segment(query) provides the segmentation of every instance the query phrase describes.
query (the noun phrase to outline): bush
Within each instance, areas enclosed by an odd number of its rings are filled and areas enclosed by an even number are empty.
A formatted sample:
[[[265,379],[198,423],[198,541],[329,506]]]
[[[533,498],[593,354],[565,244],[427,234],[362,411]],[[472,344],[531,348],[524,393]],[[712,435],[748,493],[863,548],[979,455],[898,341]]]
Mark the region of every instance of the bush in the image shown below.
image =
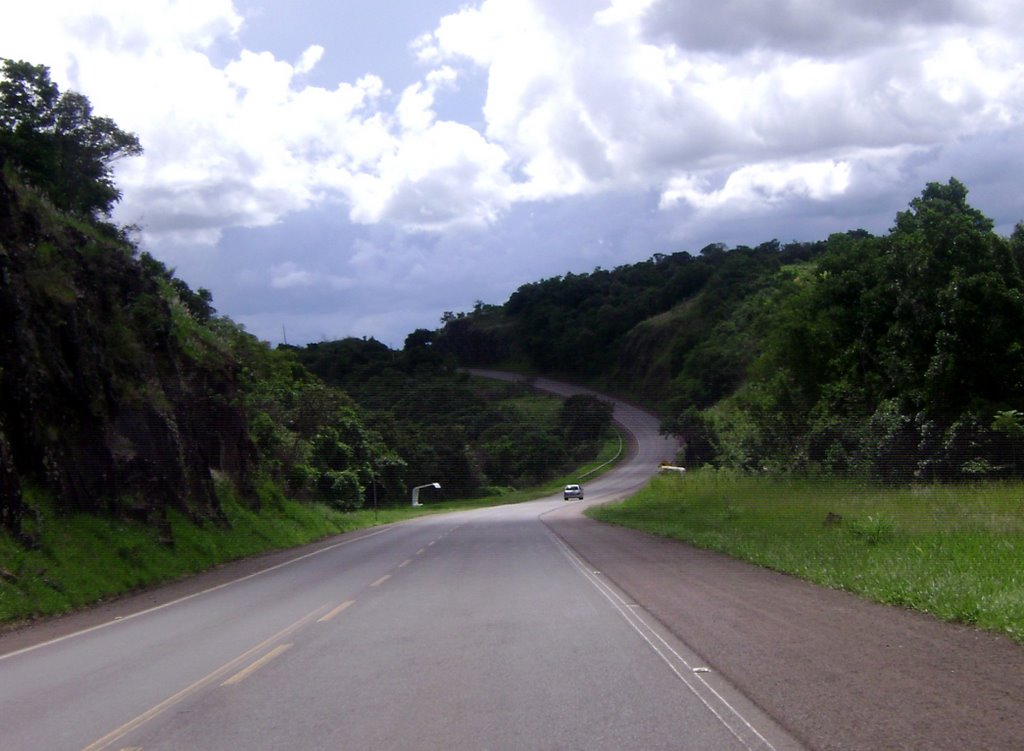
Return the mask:
[[[364,505],[363,488],[356,473],[350,470],[328,470],[319,474],[316,480],[316,486],[320,500],[338,509],[347,511],[359,509]]]

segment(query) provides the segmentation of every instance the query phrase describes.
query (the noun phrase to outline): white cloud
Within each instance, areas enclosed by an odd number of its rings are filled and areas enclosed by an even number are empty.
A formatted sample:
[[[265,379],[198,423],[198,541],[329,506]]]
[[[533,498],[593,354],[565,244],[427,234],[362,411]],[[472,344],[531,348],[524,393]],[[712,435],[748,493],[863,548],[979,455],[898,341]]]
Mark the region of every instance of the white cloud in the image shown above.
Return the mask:
[[[325,287],[334,290],[341,290],[350,289],[356,282],[351,278],[332,274],[318,273],[300,267],[297,263],[289,261],[270,267],[270,288],[284,290],[297,288]]]
[[[658,1],[656,0],[611,0],[611,4],[606,8],[594,14],[594,21],[601,25],[613,25],[628,22],[632,22],[641,19],[648,9]]]
[[[813,3],[800,0],[738,0],[709,7],[707,3],[633,0],[589,3],[593,14],[583,22],[578,3],[568,10],[521,0],[490,0],[442,19],[432,36],[417,41],[417,50],[433,63],[469,63],[487,70],[486,136],[508,152],[519,179],[510,189],[513,200],[538,200],[622,187],[661,188],[666,208],[679,202],[681,185],[699,184],[723,170],[735,173],[729,189],[714,192],[715,201],[744,205],[760,196],[766,205],[804,181],[811,196],[822,192],[804,167],[838,159],[845,163],[939,144],[1020,121],[1024,112],[1022,56],[1015,46],[1013,27],[992,26],[993,8],[1009,9],[1009,3],[982,4],[960,0],[901,3]],[[842,195],[851,178],[829,183],[828,196]]]
[[[394,150],[383,156],[375,170],[355,175],[351,188],[353,220],[362,223],[374,223],[389,219],[409,229],[424,230],[440,230],[456,226],[486,224],[493,220],[508,203],[509,180],[504,170],[508,158],[501,148],[489,143],[473,128],[449,121],[428,123],[427,117],[406,129],[401,139],[394,141]]]
[[[661,197],[660,208],[670,208],[683,201],[702,211],[712,211],[726,208],[740,212],[753,208],[759,208],[793,196],[823,201],[842,195],[850,185],[852,172],[850,163],[830,161],[793,164],[756,164],[731,172],[721,189],[713,189],[705,181],[689,176],[680,176],[670,180]]]
[[[213,243],[228,226],[269,226],[289,213],[331,202],[345,205],[353,222],[393,224],[407,231],[439,232],[493,223],[517,203],[628,190],[659,192],[664,207],[743,208],[796,194],[820,201],[840,197],[883,158],[897,159],[977,134],[1018,127],[1024,115],[1024,56],[1020,51],[1021,15],[1010,0],[870,0],[731,0],[713,6],[696,0],[581,0],[570,4],[529,0],[483,0],[439,19],[434,31],[410,41],[411,53],[423,65],[421,79],[393,95],[374,74],[329,88],[308,83],[329,49],[312,43],[291,63],[265,51],[241,49],[242,14],[230,0],[89,0],[42,0],[8,9],[0,34],[3,54],[48,64],[61,85],[84,91],[99,111],[140,135],[146,155],[118,166],[125,200],[117,217],[143,224],[152,239]],[[488,81],[480,127],[438,116],[440,99],[455,91],[470,70]]]
[[[449,66],[443,66],[428,73],[425,83],[415,83],[404,90],[396,109],[398,121],[403,131],[425,131],[434,123],[436,116],[434,109],[436,93],[440,90],[452,88],[456,85],[458,73]]]
[[[270,287],[277,289],[286,289],[294,287],[309,287],[316,283],[316,275],[311,272],[300,269],[294,262],[287,262],[282,264],[272,267]]]
[[[310,73],[324,55],[325,49],[320,45],[312,45],[305,50],[299,60],[295,67],[296,71],[303,74]]]

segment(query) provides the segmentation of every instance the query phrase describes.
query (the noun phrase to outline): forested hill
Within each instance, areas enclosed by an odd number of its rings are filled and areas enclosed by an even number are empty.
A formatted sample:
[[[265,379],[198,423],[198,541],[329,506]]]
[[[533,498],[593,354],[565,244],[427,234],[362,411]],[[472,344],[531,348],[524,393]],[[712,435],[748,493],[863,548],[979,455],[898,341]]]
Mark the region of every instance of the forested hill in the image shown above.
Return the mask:
[[[754,247],[707,246],[698,254],[656,255],[643,263],[544,280],[521,287],[501,306],[478,304],[470,314],[445,314],[435,345],[468,365],[511,364],[594,383],[657,406],[666,416],[665,425],[687,441],[688,462],[852,472],[891,480],[1004,476],[1021,472],[1024,398],[1024,224],[1008,238],[995,234],[992,221],[968,204],[966,187],[953,178],[947,183],[932,183],[897,216],[889,234],[877,237],[861,230],[842,231],[818,243],[781,245],[773,240]]]
[[[795,243],[784,246],[773,240],[754,247],[741,246],[730,250],[717,243],[695,253],[656,254],[646,261],[617,268],[551,278],[520,287],[503,306],[478,304],[470,314],[445,313],[437,340],[438,347],[468,365],[517,363],[548,373],[594,382],[660,406],[675,397],[688,404],[707,406],[736,390],[757,347],[744,330],[737,340],[724,342],[717,326],[736,317],[745,301],[771,286],[779,269],[816,258],[826,249],[826,243]]]
[[[94,116],[87,99],[73,92],[60,93],[44,67],[4,60],[0,86],[0,529],[32,545],[31,532],[45,515],[93,514],[142,520],[167,532],[172,510],[196,522],[226,523],[221,500],[227,493],[252,507],[281,496],[321,501],[343,509],[360,507],[372,488],[384,499],[404,496],[403,462],[365,425],[351,398],[314,378],[289,352],[272,350],[213,309],[208,291],[191,289],[162,264],[133,245],[125,231],[109,223],[109,211],[120,196],[111,176],[114,160],[140,152],[139,141],[107,119]]]
[[[58,90],[45,66],[0,59],[0,543],[17,539],[19,550],[39,543],[33,537],[48,518],[78,514],[137,520],[160,529],[170,543],[173,513],[197,523],[228,524],[225,499],[253,510],[268,501],[309,501],[349,512],[370,501],[389,506],[408,498],[408,489],[427,478],[441,481],[448,497],[471,497],[541,482],[590,460],[604,445],[611,417],[610,405],[591,398],[569,399],[563,406],[537,405],[526,388],[507,385],[470,386],[468,376],[441,359],[417,333],[410,336],[404,352],[394,352],[370,339],[307,347],[272,349],[214,310],[208,290],[192,288],[132,242],[130,231],[110,223],[110,211],[121,196],[113,179],[113,163],[142,152],[138,138],[93,112],[87,97]],[[330,383],[326,383],[301,364],[303,359]]]
[[[88,513],[140,519],[166,530],[168,513],[173,510],[195,521],[225,522],[220,499],[228,492],[253,508],[284,493],[295,499],[320,501],[341,509],[359,508],[373,491],[384,501],[405,497],[404,462],[364,423],[358,408],[346,394],[326,386],[300,365],[292,352],[272,349],[214,311],[205,290],[193,291],[155,259],[139,252],[106,224],[57,210],[45,195],[24,185],[9,162],[0,171],[0,518],[5,529],[16,536],[23,532],[22,516],[34,522],[42,507],[58,514]]]

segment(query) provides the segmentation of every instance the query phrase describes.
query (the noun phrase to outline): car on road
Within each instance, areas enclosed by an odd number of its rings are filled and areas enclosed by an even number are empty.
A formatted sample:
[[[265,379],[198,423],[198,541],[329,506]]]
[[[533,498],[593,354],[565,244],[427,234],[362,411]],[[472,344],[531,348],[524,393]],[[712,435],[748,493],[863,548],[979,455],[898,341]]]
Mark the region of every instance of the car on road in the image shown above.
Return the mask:
[[[567,501],[571,498],[576,498],[583,501],[584,495],[582,486],[575,484],[569,484],[564,487],[563,495],[563,499]]]

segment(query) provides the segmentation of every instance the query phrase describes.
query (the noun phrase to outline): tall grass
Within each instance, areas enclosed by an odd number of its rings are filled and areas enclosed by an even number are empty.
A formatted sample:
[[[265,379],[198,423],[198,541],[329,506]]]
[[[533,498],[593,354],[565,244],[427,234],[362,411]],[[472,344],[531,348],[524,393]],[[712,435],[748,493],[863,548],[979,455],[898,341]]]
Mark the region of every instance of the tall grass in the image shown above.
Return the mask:
[[[231,560],[274,549],[295,546],[360,526],[361,520],[326,507],[305,505],[280,499],[264,505],[259,514],[249,509],[230,492],[221,492],[221,503],[231,526],[220,526],[209,522],[198,526],[176,511],[169,512],[172,545],[156,529],[139,522],[81,514],[66,516],[56,515],[45,497],[28,500],[35,512],[25,525],[36,543],[28,548],[5,535],[0,535],[0,622],[67,612],[102,599],[194,573]]]
[[[895,489],[835,480],[779,478],[743,475],[724,471],[702,470],[683,476],[657,476],[643,492],[620,504],[588,510],[591,517],[678,539],[830,587],[844,589],[884,603],[910,607],[942,618],[1003,632],[1024,643],[1024,484],[991,482],[968,485],[932,485]]]

